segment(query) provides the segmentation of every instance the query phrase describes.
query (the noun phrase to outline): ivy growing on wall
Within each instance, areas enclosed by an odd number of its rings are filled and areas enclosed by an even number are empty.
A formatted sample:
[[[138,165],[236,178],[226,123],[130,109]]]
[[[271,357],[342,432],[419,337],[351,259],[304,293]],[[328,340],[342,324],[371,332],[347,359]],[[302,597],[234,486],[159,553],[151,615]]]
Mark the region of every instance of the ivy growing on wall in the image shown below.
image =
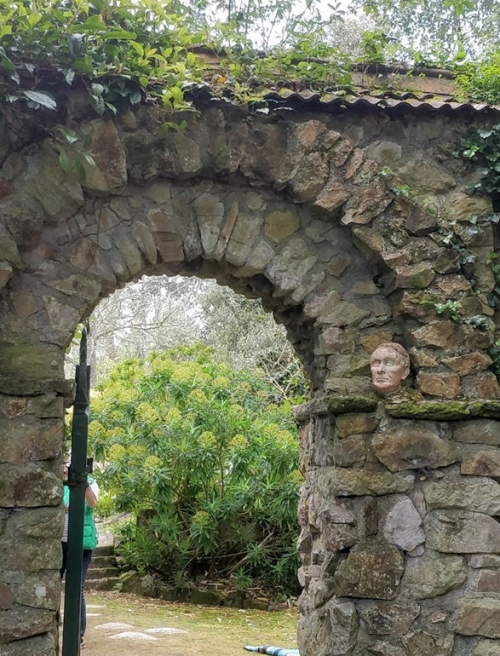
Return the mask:
[[[480,167],[480,179],[466,187],[466,192],[472,195],[488,195],[492,200],[494,212],[488,219],[496,226],[497,231],[500,224],[500,124],[492,127],[472,130],[462,144],[461,156]],[[500,310],[500,265],[498,252],[491,252],[488,259],[488,263],[494,276],[495,284],[493,288],[487,295],[488,305],[498,311]],[[493,361],[492,369],[500,381],[500,339],[490,348],[489,353]]]

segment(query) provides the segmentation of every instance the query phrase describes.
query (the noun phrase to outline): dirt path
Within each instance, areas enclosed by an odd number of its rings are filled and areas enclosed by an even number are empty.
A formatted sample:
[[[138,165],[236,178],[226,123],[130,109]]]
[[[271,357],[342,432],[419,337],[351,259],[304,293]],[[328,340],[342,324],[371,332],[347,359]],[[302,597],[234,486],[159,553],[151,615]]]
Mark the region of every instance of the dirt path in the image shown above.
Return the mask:
[[[195,606],[179,603],[171,603],[112,592],[92,593],[86,593],[88,623],[86,637],[86,647],[82,651],[82,656],[166,656],[205,656],[210,655],[243,656],[247,653],[243,649],[243,645],[274,645],[282,647],[296,647],[296,630],[298,615],[296,610],[269,612]]]

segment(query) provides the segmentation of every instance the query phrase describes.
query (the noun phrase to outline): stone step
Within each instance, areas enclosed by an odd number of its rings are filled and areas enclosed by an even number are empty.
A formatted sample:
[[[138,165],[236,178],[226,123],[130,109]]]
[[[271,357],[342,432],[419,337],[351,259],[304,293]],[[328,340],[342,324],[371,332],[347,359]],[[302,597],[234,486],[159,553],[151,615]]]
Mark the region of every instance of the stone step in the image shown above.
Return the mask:
[[[98,546],[94,549],[93,554],[95,556],[114,556],[114,546],[112,545],[108,545],[104,546]]]
[[[85,587],[87,590],[106,591],[113,590],[120,582],[119,577],[105,577],[107,578],[91,579],[87,579]]]
[[[113,556],[103,556],[95,555],[95,551],[92,556],[91,562],[89,566],[89,569],[97,568],[114,567],[116,566],[116,558]]]
[[[87,574],[87,580],[92,580],[106,578],[106,577],[111,578],[115,578],[119,576],[119,569],[116,567],[92,568],[89,567]]]

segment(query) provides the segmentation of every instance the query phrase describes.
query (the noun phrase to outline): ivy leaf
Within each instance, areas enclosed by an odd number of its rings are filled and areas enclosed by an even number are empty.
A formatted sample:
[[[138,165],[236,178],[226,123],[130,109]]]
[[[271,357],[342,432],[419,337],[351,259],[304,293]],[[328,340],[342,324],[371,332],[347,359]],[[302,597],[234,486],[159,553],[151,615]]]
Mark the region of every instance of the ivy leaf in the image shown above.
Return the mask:
[[[74,161],[74,167],[77,177],[80,182],[84,182],[86,178],[86,173],[85,168],[81,160],[82,159],[76,158]]]
[[[75,71],[72,69],[70,69],[66,71],[65,76],[65,80],[68,85],[71,86],[74,80],[75,76]]]
[[[138,104],[141,102],[142,96],[140,91],[136,91],[129,95],[129,97],[130,103],[133,105]]]
[[[99,95],[95,94],[91,94],[91,103],[96,112],[100,115],[104,114],[105,108],[105,103],[103,98]]]
[[[53,111],[57,111],[57,105],[55,101],[52,96],[45,92],[33,91],[28,90],[23,92],[26,98],[36,103]]]
[[[61,151],[59,155],[59,162],[61,166],[61,167],[65,173],[70,174],[72,166],[71,165],[71,161],[67,154],[63,151]]]

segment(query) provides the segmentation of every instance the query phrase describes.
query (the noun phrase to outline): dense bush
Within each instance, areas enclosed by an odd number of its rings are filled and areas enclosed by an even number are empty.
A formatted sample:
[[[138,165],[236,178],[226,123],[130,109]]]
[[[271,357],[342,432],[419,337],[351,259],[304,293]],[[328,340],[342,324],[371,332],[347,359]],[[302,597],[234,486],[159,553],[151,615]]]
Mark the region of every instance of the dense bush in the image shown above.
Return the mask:
[[[103,467],[99,475],[106,510],[131,513],[131,520],[122,530],[122,553],[130,565],[142,571],[152,571],[175,583],[199,577],[235,577],[248,583],[256,577],[272,585],[291,590],[296,587],[297,500],[301,478],[298,468],[298,445],[296,431],[289,409],[273,403],[273,390],[263,377],[243,371],[232,371],[214,362],[212,352],[207,347],[195,346],[154,353],[145,360],[131,359],[116,366],[98,388],[98,395],[92,399],[90,431],[91,450]]]

